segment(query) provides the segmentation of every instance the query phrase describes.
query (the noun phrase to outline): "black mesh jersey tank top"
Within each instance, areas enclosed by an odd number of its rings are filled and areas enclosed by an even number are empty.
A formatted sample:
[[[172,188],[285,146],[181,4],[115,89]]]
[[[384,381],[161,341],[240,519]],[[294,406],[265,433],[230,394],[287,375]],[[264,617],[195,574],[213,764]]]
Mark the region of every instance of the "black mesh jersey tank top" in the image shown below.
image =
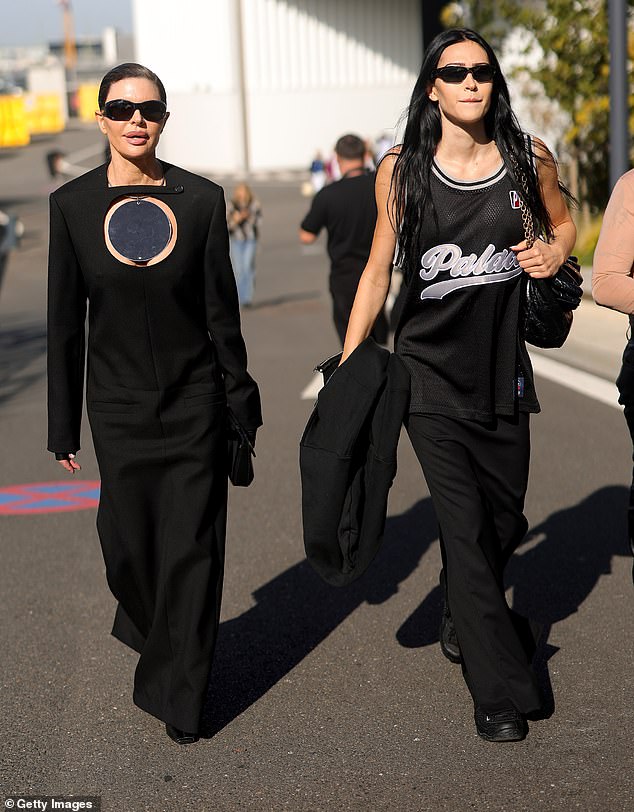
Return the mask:
[[[420,251],[420,266],[414,269],[406,288],[395,338],[395,350],[402,358],[412,375],[410,413],[438,413],[469,419],[488,421],[496,415],[511,415],[517,411],[539,412],[530,359],[518,328],[523,273],[510,247],[524,239],[517,187],[504,165],[487,178],[467,182],[452,178],[434,161],[431,174],[431,192],[437,215],[437,224],[431,210],[426,217]]]

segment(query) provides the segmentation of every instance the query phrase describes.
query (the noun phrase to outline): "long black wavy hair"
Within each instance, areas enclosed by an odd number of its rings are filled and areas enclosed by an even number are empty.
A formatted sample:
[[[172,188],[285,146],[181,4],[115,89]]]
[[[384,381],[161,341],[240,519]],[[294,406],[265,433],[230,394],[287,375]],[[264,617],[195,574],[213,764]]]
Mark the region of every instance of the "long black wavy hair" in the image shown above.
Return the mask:
[[[398,236],[398,249],[396,262],[408,280],[420,263],[420,244],[424,221],[431,214],[438,225],[437,215],[431,195],[430,177],[434,155],[441,136],[441,118],[437,103],[429,99],[428,92],[433,83],[432,72],[436,67],[444,50],[449,46],[465,41],[473,41],[483,48],[495,70],[490,107],[485,117],[486,134],[494,140],[508,171],[515,178],[518,188],[534,218],[536,234],[542,233],[548,238],[552,237],[553,226],[541,196],[532,159],[544,160],[540,155],[535,156],[511,108],[508,88],[495,53],[483,37],[473,30],[453,28],[442,32],[434,38],[427,48],[407,112],[407,121],[400,151],[396,159],[392,176],[393,209],[390,213]],[[525,179],[527,193],[523,191],[522,175]],[[561,186],[563,193],[570,196],[566,189]]]

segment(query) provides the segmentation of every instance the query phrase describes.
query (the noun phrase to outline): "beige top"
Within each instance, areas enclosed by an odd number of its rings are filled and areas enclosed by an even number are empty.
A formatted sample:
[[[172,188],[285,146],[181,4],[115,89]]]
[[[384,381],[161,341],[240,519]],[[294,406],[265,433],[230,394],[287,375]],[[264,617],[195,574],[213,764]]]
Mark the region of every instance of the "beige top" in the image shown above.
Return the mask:
[[[630,314],[634,313],[634,169],[624,174],[615,185],[605,212],[600,234],[594,255],[592,275],[592,292],[596,303]]]

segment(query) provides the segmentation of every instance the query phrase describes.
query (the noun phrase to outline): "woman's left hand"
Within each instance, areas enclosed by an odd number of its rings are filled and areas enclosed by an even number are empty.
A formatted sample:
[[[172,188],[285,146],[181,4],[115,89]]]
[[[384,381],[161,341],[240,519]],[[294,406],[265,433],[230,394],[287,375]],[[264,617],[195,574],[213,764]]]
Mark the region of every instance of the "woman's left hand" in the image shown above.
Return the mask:
[[[529,250],[525,239],[510,249],[515,252],[518,262],[524,271],[534,278],[546,278],[555,275],[565,260],[557,246],[538,239]]]

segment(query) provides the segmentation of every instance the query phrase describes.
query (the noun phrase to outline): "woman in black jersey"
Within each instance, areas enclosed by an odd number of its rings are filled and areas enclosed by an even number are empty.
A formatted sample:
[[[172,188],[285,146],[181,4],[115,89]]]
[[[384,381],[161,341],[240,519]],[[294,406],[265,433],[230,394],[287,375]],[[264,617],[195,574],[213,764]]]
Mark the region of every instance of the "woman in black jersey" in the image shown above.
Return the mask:
[[[452,29],[437,36],[427,50],[411,100],[403,143],[388,153],[378,169],[376,187],[378,218],[371,254],[360,281],[344,345],[343,360],[367,337],[387,295],[395,250],[407,284],[395,338],[395,349],[410,371],[412,384],[408,432],[426,478],[439,522],[446,606],[441,631],[442,653],[461,664],[474,703],[477,734],[490,741],[520,741],[527,733],[526,716],[540,710],[540,697],[531,664],[534,643],[505,601],[503,568],[528,529],[523,509],[528,476],[530,414],[539,411],[530,360],[518,325],[523,273],[535,278],[552,277],[573,247],[576,235],[553,157],[541,141],[524,135],[510,107],[509,94],[495,54],[479,34],[466,29]],[[527,250],[523,235],[520,198],[524,198],[544,238]]]

